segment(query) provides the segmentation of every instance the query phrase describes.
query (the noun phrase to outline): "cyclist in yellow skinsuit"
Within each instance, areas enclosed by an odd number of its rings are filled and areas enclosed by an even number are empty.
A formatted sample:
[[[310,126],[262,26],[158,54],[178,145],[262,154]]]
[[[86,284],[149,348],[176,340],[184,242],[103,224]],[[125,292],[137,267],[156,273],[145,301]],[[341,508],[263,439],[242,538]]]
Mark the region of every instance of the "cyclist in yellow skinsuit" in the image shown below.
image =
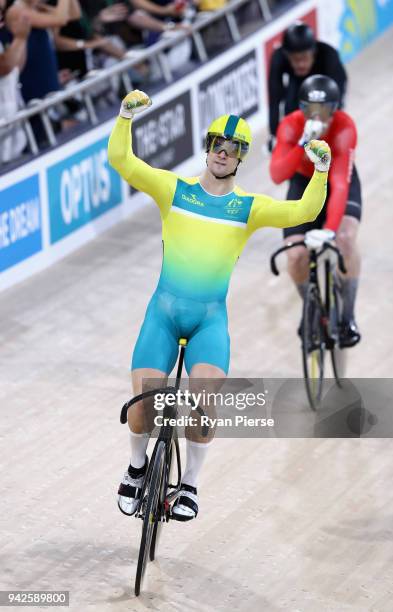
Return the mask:
[[[314,220],[325,202],[328,169],[330,162],[330,148],[322,141],[311,141],[304,149],[316,168],[301,200],[279,201],[264,195],[247,193],[235,185],[234,178],[239,164],[247,153],[252,137],[247,121],[233,115],[226,115],[215,120],[209,128],[206,141],[207,167],[200,177],[185,178],[169,171],[153,168],[135,156],[132,150],[131,121],[135,113],[150,106],[151,102],[145,93],[135,90],[123,100],[120,113],[110,138],[108,152],[110,163],[131,186],[150,195],[157,204],[161,213],[164,250],[162,270],[157,288],[150,302],[135,348],[131,365],[134,394],[141,393],[143,378],[166,378],[175,366],[180,336],[188,339],[185,355],[185,365],[191,379],[225,378],[229,365],[229,340],[225,299],[234,266],[247,241],[256,229],[267,226],[283,228]],[[119,488],[118,504],[121,511],[128,515],[134,514],[147,467],[146,452],[149,436],[144,430],[144,413],[142,404],[136,404],[129,412],[131,444],[131,462]],[[197,477],[209,446],[204,439],[193,434],[187,441],[187,463],[182,479],[182,490],[173,507],[172,516],[179,520],[189,520],[197,515]]]

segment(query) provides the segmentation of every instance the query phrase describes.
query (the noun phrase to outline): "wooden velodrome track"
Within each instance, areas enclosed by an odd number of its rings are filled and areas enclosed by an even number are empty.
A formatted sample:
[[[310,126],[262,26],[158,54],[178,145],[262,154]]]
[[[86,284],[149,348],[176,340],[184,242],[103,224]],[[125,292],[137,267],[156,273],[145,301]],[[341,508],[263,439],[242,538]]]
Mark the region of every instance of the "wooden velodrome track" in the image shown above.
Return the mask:
[[[357,611],[390,612],[393,608],[393,442],[389,439],[218,439],[212,446],[200,482],[200,513],[197,520],[186,525],[169,522],[161,538],[158,560],[149,566],[143,595],[136,601],[132,589],[141,523],[121,515],[116,506],[116,488],[130,456],[125,427],[119,426],[119,408],[130,393],[128,370],[129,356],[160,269],[161,243],[158,211],[151,205],[54,267],[0,295],[1,432],[1,549],[0,589],[70,589],[71,609],[119,612],[136,610],[310,612]],[[393,363],[392,312],[393,279],[392,196],[393,37],[391,29],[349,66],[350,86],[347,108],[357,122],[359,132],[358,163],[365,205],[360,241],[363,253],[362,282],[358,304],[358,319],[365,340],[351,352],[348,375],[362,377],[390,377]],[[229,299],[232,346],[231,376],[297,376],[301,372],[299,343],[296,333],[300,304],[286,274],[274,279],[268,269],[268,256],[280,242],[280,231],[268,229],[254,235],[234,273]],[[238,184],[247,189],[281,196],[285,189],[273,187],[267,172],[267,159],[260,154],[263,136],[260,132],[249,160],[242,169]]]

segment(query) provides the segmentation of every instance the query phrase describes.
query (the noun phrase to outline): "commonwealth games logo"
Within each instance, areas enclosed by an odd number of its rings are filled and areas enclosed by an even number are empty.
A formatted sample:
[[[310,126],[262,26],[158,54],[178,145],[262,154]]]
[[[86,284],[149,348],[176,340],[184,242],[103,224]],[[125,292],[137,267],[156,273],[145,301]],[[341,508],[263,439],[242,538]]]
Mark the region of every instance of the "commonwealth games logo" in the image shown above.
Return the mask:
[[[237,215],[242,209],[243,202],[241,199],[237,198],[233,198],[226,204],[225,209],[226,213],[233,216]]]

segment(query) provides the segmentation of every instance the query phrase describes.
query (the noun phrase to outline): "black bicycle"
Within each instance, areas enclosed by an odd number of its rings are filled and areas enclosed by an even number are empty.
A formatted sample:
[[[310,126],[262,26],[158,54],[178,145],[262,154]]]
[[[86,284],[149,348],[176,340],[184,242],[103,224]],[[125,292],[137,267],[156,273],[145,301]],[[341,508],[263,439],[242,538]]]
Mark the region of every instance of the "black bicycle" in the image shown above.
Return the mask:
[[[153,450],[140,496],[138,505],[134,516],[143,520],[142,533],[139,551],[135,583],[135,595],[139,596],[148,558],[152,561],[155,559],[162,523],[170,521],[171,515],[171,506],[179,494],[181,483],[181,462],[177,428],[171,424],[171,419],[177,419],[177,405],[168,405],[164,402],[165,406],[162,415],[162,424]],[[124,425],[127,421],[128,409],[137,402],[151,398],[159,394],[161,401],[166,395],[173,394],[177,397],[185,398],[180,389],[184,357],[187,340],[182,337],[179,341],[180,350],[175,385],[156,389],[152,389],[134,397],[123,406],[121,410],[120,422]],[[171,483],[175,457],[177,472],[176,484]],[[198,406],[191,405],[202,417],[206,413]],[[205,425],[202,428],[202,435],[207,436],[209,426]]]
[[[337,265],[342,274],[346,272],[344,261],[339,249],[329,242],[325,242],[321,249],[309,249],[309,276],[306,293],[303,303],[302,319],[299,331],[302,342],[302,357],[305,385],[310,406],[314,411],[318,408],[322,396],[326,350],[330,351],[333,373],[337,383],[341,387],[341,380],[344,374],[344,358],[339,342],[339,338],[341,314],[341,301],[337,276]],[[276,275],[280,275],[275,260],[280,253],[299,246],[307,246],[305,241],[296,241],[279,248],[271,257],[270,263],[272,272]],[[324,264],[322,270],[319,264],[322,259]]]

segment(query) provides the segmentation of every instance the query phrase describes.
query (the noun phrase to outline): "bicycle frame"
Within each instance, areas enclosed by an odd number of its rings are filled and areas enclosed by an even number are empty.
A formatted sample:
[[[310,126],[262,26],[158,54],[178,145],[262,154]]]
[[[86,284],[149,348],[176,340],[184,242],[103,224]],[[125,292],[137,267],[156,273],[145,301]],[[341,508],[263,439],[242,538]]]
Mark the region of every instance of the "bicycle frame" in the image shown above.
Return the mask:
[[[333,302],[332,293],[334,285],[332,277],[332,264],[328,258],[325,262],[325,302],[321,298],[318,274],[318,259],[328,251],[332,252],[337,256],[338,268],[342,273],[346,273],[345,263],[341,253],[338,248],[326,241],[320,250],[312,249],[308,249],[309,257],[309,284],[315,287],[318,293],[318,297],[324,317],[330,312],[330,307]],[[304,240],[303,240],[287,244],[280,248],[272,254],[270,261],[271,270],[275,275],[279,276],[279,271],[276,264],[276,259],[279,254],[290,249],[301,246],[308,248]],[[328,348],[331,348],[332,337],[329,332],[326,339]],[[329,321],[324,321],[326,327]]]
[[[302,322],[299,330],[302,340],[302,352],[304,376],[307,394],[311,408],[315,411],[320,401],[324,376],[324,360],[325,348],[330,351],[334,375],[338,386],[340,386],[341,375],[339,373],[337,348],[339,350],[339,312],[337,290],[337,286],[334,275],[337,264],[340,271],[345,273],[346,271],[343,258],[338,248],[327,242],[319,249],[308,249],[309,263],[309,273],[307,291],[304,297],[303,306]],[[287,244],[280,248],[271,256],[270,262],[272,273],[279,276],[279,271],[276,265],[276,259],[279,254],[293,248],[303,246],[307,248],[306,242],[302,240]],[[319,258],[328,253],[334,253],[338,262],[332,262],[331,257],[327,257],[324,263],[324,295],[321,295],[321,289],[318,271]],[[314,312],[318,312],[318,322],[315,327],[309,315]],[[314,330],[310,336],[308,331],[313,328]],[[316,310],[311,310],[314,302]]]

